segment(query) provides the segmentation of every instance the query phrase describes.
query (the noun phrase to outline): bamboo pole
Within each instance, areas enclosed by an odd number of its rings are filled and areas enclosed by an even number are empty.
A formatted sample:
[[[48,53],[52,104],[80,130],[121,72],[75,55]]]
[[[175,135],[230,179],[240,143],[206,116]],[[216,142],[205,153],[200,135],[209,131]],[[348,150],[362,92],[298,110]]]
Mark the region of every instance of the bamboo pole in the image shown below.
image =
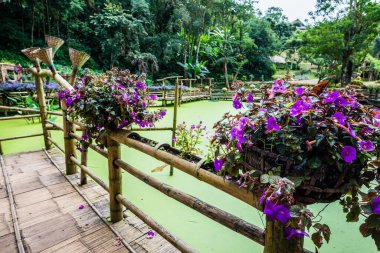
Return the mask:
[[[3,172],[5,184],[6,184],[6,190],[7,190],[10,207],[14,232],[15,238],[16,236],[16,240],[18,251],[20,253],[25,253],[25,249],[24,248],[20,231],[20,228],[18,222],[18,218],[15,205],[14,197],[12,189],[10,182],[9,176],[6,169],[4,161],[2,156],[0,156],[0,166]]]
[[[21,119],[36,118],[42,116],[39,114],[34,114],[32,115],[28,115],[12,116],[4,117],[0,117],[0,121],[14,120]]]
[[[88,144],[84,141],[82,141],[81,147],[82,145],[81,156],[81,165],[87,167],[88,159]],[[87,179],[85,171],[81,169],[80,178],[80,184],[82,185],[87,184]],[[83,134],[87,134],[87,130],[85,129],[83,129]]]
[[[38,100],[41,119],[42,130],[44,135],[44,141],[45,147],[48,151],[51,147],[51,144],[48,138],[49,138],[49,133],[46,127],[47,113],[46,104],[45,93],[43,87],[43,83],[41,77],[38,75],[34,75],[36,87]]]
[[[174,108],[173,120],[172,131],[172,145],[174,148],[176,143],[175,141],[176,133],[177,121],[178,105],[179,87],[178,89],[179,82],[179,78],[177,77],[175,85],[175,89]],[[170,169],[170,176],[173,176],[174,172],[173,166],[171,164]]]
[[[91,149],[92,149],[96,152],[103,156],[103,157],[108,158],[108,154],[107,151],[91,143],[87,142],[87,143]],[[79,141],[81,141],[81,137],[75,134],[71,133],[70,135],[74,138]]]
[[[47,120],[46,119],[46,123],[49,124],[50,124],[56,128],[62,131],[64,131],[63,127],[51,121]]]
[[[206,170],[197,167],[197,164],[190,162],[163,150],[157,149],[153,147],[134,139],[128,138],[128,131],[122,130],[117,130],[110,132],[110,137],[115,140],[137,150],[138,150],[163,162],[181,170],[182,171],[223,191],[231,195],[256,208],[256,209],[263,210],[259,202],[259,196],[248,190],[240,187],[239,185],[232,181],[227,180],[224,178]]]
[[[75,133],[75,129],[73,123],[70,122],[67,117],[67,110],[66,106],[65,101],[61,100],[61,105],[63,113],[63,120],[64,138],[65,156],[66,170],[66,174],[69,175],[76,174],[77,172],[76,166],[70,159],[71,156],[77,157],[76,156],[75,140],[71,137],[70,133]]]
[[[43,134],[44,133],[39,133],[37,134],[32,134],[26,135],[16,136],[10,137],[0,138],[0,141],[6,141],[19,139],[33,137],[42,136]]]
[[[48,139],[51,143],[52,144],[56,147],[63,153],[65,153],[64,149],[57,144],[51,137],[48,137]]]
[[[135,128],[130,130],[136,132],[149,131],[171,131],[174,129],[171,127],[163,127],[161,128]]]
[[[139,179],[143,182],[158,190],[168,196],[174,199],[196,211],[221,224],[245,236],[262,245],[264,245],[264,230],[249,223],[231,214],[209,204],[193,196],[181,191],[154,178],[150,176],[128,164],[119,159],[115,161],[115,164],[119,166],[132,175]]]
[[[266,225],[265,238],[264,253],[283,253],[287,252],[292,253],[305,253],[310,251],[303,249],[303,245],[304,239],[303,237],[299,238],[292,238],[289,240],[286,239],[285,228],[285,224],[278,221],[273,221],[267,220]]]
[[[108,192],[110,191],[109,188],[109,187],[102,179],[97,176],[91,171],[90,171],[88,167],[81,164],[82,163],[75,158],[76,157],[70,157],[71,161],[78,166],[97,183],[105,190]]]
[[[0,110],[11,111],[19,111],[34,112],[39,113],[40,111],[36,109],[24,108],[16,107],[4,106],[0,106]],[[55,115],[60,116],[62,116],[62,113],[61,112],[57,112],[47,111],[47,114]]]
[[[109,181],[109,185],[110,213],[112,222],[117,222],[123,220],[123,206],[116,198],[117,195],[122,194],[122,172],[121,168],[114,163],[115,160],[120,159],[121,155],[121,151],[120,144],[111,138],[107,137],[108,161]]]
[[[120,194],[116,195],[116,199],[130,211],[143,221],[164,238],[168,241],[174,246],[182,252],[189,253],[195,253],[197,252],[192,249],[184,242],[180,239],[178,238],[165,228],[138,208],[124,197]]]

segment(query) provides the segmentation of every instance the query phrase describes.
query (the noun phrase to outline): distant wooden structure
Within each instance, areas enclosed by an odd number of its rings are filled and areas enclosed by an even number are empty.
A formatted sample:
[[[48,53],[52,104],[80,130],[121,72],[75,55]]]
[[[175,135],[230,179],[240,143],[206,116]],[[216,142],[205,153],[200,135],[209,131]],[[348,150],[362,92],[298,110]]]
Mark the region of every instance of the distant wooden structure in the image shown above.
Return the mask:
[[[16,81],[20,81],[22,76],[22,72],[17,72],[15,68],[16,66],[16,65],[5,63],[0,63],[0,66],[1,82],[4,83],[10,78],[8,78],[9,76],[8,72],[12,72],[13,74],[13,81],[18,82]]]

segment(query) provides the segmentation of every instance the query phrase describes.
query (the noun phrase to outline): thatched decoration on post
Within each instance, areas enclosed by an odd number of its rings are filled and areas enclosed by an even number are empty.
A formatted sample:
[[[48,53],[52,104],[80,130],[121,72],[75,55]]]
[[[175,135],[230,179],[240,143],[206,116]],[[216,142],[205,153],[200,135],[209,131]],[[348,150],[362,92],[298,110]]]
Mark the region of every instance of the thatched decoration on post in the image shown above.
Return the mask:
[[[31,48],[27,48],[20,51],[30,60],[34,62],[36,59],[36,55],[34,51],[41,49],[37,47],[29,47]]]
[[[54,54],[53,56],[53,49],[51,48],[43,48],[45,49],[41,49],[34,51],[37,57],[38,58],[47,65],[50,70],[52,71],[53,75],[57,74],[53,63]]]
[[[45,40],[49,48],[50,46],[53,50],[53,56],[57,50],[64,44],[64,40],[60,38],[48,35],[45,35]]]
[[[72,48],[69,48],[69,53],[71,61],[73,66],[80,68],[85,64],[90,57],[89,55],[81,51],[76,50]]]

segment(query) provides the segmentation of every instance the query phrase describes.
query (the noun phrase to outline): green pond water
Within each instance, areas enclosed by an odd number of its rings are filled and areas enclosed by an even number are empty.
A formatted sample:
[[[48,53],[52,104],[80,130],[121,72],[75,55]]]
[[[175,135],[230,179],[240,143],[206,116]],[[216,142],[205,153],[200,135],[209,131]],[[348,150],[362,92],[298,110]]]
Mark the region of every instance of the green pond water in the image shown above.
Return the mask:
[[[199,252],[238,253],[251,253],[262,252],[263,247],[241,235],[240,235],[170,198],[124,172],[123,181],[123,194],[141,209],[190,245]],[[164,182],[174,186],[215,206],[231,213],[256,225],[262,227],[264,218],[259,212],[246,204],[176,169],[173,177],[169,176],[169,166],[162,172],[151,173],[151,170],[163,164],[156,160],[135,150],[122,146],[122,159],[145,172]],[[361,223],[346,223],[345,218],[339,203],[331,203],[321,214],[323,223],[329,224],[332,232],[330,243],[323,245],[319,252],[326,253],[367,253],[376,252],[376,247],[371,238],[362,238],[358,228]],[[181,105],[179,109],[179,121],[185,121],[189,123],[198,123],[201,119],[210,130],[215,122],[220,119],[225,112],[232,109],[231,102],[200,101]],[[19,135],[37,133],[41,132],[41,126],[37,120],[35,124],[29,124],[24,120],[0,121],[0,138]],[[26,139],[3,142],[3,149],[6,154],[36,150],[43,148],[43,137],[35,137]],[[89,156],[89,167],[99,176],[107,182],[107,160],[91,150]],[[141,135],[159,141],[170,142],[171,136],[170,132],[142,132]],[[156,125],[159,127],[171,125],[173,107],[168,107],[168,114],[164,120]],[[52,131],[52,136],[63,147],[63,137],[61,132]],[[315,214],[326,205],[320,204],[308,206]],[[305,247],[313,251],[314,249],[311,239],[305,238]],[[51,119],[61,124],[61,117]]]

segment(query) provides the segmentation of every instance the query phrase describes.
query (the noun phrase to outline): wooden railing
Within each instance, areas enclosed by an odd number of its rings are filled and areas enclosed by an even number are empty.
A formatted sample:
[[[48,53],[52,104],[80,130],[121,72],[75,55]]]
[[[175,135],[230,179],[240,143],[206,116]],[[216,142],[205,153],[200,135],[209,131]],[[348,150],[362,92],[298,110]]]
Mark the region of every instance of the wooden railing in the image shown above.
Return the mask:
[[[182,252],[196,252],[186,244],[137,207],[122,194],[122,169],[126,172],[159,191],[198,212],[242,235],[264,246],[264,253],[277,253],[310,252],[303,249],[303,239],[297,239],[285,240],[284,224],[267,220],[267,229],[260,228],[236,216],[209,204],[191,195],[164,183],[134,167],[127,162],[122,160],[120,153],[121,145],[125,145],[159,160],[192,176],[250,205],[254,208],[262,211],[258,194],[241,187],[235,182],[226,179],[207,170],[202,167],[206,159],[194,156],[192,161],[186,160],[179,155],[181,152],[173,147],[174,145],[159,143],[141,137],[132,131],[123,129],[110,131],[107,136],[107,145],[105,150],[89,141],[85,141],[77,134],[76,130],[86,131],[86,126],[79,122],[72,122],[68,116],[64,102],[62,104],[62,114],[46,111],[43,89],[40,80],[43,76],[49,76],[66,89],[72,89],[71,85],[58,74],[51,63],[46,63],[51,70],[41,70],[38,59],[34,58],[35,67],[31,68],[30,72],[34,75],[38,89],[38,95],[44,140],[46,149],[50,149],[51,145],[55,146],[65,154],[66,174],[68,175],[77,173],[77,168],[80,168],[80,184],[87,184],[87,176],[90,177],[109,193],[111,221],[117,222],[123,219],[123,206],[133,213]],[[89,148],[100,154],[108,160],[109,181],[105,182],[91,171],[87,166]],[[49,131],[54,130],[63,131],[64,137],[64,147],[60,147],[50,136]],[[174,113],[173,127],[154,129],[157,130],[171,130],[174,138],[175,131],[178,99],[178,81],[176,87],[176,99]],[[63,127],[47,119],[47,114],[62,115],[63,119]],[[75,141],[80,141],[83,149],[80,162],[77,158]],[[2,106],[0,109],[7,110],[16,110],[12,108]],[[74,70],[71,80],[75,79]],[[24,111],[34,111],[29,108]]]

